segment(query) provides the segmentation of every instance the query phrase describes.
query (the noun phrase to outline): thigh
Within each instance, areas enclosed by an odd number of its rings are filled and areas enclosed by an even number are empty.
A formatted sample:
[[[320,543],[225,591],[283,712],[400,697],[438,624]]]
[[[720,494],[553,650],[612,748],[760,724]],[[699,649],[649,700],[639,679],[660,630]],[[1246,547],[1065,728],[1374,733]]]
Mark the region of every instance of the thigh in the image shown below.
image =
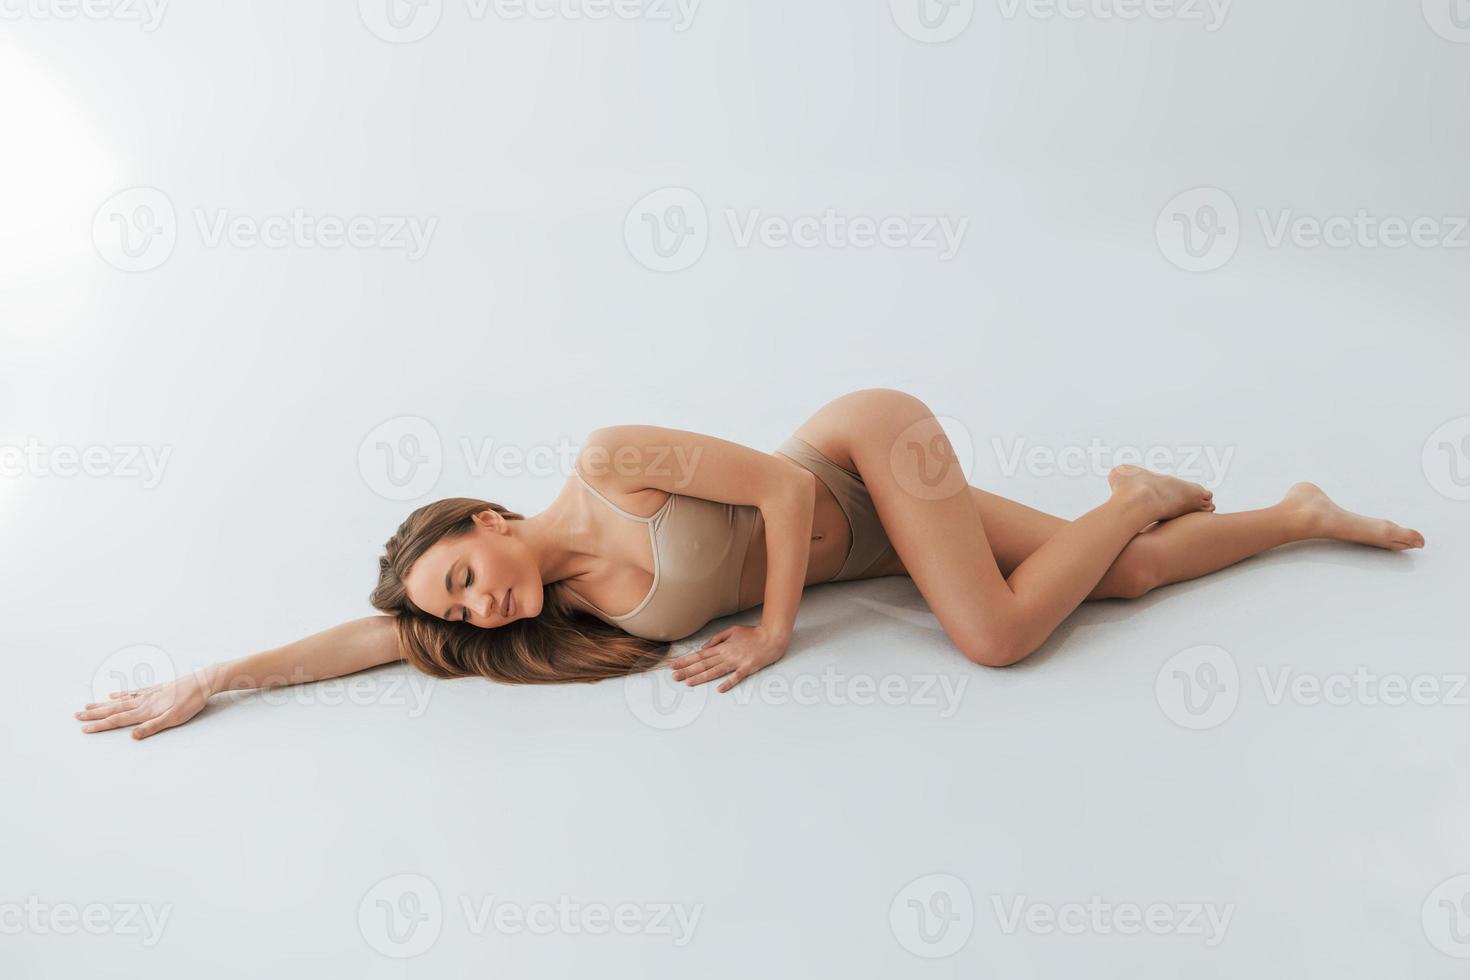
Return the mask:
[[[1020,532],[998,525],[996,542],[990,541],[988,526],[943,431],[934,415],[918,398],[890,389],[871,389],[848,394],[823,407],[796,434],[840,465],[849,467],[863,478],[887,535],[909,575],[951,638],[964,650],[979,645],[1010,617],[1012,597],[995,549],[1011,561],[1027,546],[1037,521],[1029,517]]]
[[[986,530],[993,554],[998,566],[1007,578],[1028,557],[1068,522],[1064,519],[1035,509],[1014,501],[971,486],[970,496]]]
[[[998,567],[1007,578],[1028,557],[1066,523],[1065,519],[1057,517],[975,487],[970,487],[970,497],[986,531],[989,547]],[[870,578],[909,574],[900,557],[896,555],[872,569],[865,577]]]
[[[1068,521],[976,487],[969,487],[969,496],[983,527],[988,548],[1002,574],[1007,576]],[[885,400],[891,401],[888,391],[857,392],[830,403],[808,420],[795,434],[839,465],[860,472],[849,447],[850,441],[862,436],[853,420],[868,410],[883,411]],[[870,577],[910,574],[901,555],[888,565],[874,568]]]

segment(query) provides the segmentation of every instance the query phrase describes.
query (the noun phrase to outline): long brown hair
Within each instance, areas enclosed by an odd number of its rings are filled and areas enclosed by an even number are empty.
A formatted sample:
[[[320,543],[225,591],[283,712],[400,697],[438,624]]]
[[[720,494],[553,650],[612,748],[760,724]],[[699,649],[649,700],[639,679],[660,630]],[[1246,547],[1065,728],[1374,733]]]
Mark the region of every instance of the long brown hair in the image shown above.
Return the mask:
[[[509,520],[524,520],[523,516],[494,503],[463,497],[442,499],[414,510],[386,543],[379,561],[379,579],[369,601],[378,611],[395,616],[401,657],[420,671],[438,678],[478,676],[506,683],[543,683],[588,682],[647,670],[661,663],[669,644],[638,638],[570,605],[561,584],[546,585],[541,614],[488,630],[461,621],[447,621],[421,611],[408,598],[403,580],[414,563],[439,539],[467,534],[473,527],[473,515],[489,509]]]

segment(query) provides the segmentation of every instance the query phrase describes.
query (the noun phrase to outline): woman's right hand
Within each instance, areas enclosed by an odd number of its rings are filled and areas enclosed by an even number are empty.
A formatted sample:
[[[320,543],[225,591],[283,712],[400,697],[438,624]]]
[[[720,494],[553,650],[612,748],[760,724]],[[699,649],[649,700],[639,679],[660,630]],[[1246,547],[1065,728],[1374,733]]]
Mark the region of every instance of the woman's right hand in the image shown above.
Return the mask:
[[[108,701],[90,704],[75,714],[76,719],[87,722],[81,730],[87,734],[133,725],[132,738],[142,739],[162,730],[180,725],[190,720],[204,708],[213,692],[209,689],[204,672],[194,672],[171,681],[132,691],[110,693]]]

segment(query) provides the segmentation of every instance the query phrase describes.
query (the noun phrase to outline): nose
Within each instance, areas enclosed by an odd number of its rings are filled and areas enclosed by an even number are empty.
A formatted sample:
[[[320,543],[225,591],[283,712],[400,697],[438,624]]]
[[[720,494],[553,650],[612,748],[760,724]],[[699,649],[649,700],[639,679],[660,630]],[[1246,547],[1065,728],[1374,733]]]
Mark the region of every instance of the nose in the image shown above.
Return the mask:
[[[487,588],[472,598],[467,597],[467,605],[471,606],[477,616],[485,621],[491,618],[499,610],[494,597]]]

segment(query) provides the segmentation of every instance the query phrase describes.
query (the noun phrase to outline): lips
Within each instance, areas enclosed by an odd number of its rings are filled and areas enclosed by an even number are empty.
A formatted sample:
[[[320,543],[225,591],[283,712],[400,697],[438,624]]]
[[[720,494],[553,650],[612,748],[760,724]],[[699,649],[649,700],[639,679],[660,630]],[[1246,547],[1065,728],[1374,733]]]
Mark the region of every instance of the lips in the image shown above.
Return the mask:
[[[502,607],[501,612],[504,617],[509,618],[515,610],[515,602],[513,597],[511,588],[507,588],[505,597],[502,602]]]

